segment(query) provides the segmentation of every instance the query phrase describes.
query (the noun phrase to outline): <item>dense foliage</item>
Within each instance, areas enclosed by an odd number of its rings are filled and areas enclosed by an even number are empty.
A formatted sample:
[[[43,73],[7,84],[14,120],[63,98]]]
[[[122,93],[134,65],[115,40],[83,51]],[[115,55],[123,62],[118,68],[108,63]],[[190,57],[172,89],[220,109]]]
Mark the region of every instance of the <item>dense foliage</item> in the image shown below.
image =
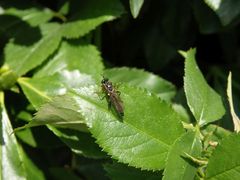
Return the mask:
[[[0,171],[1,179],[26,179],[30,180],[41,179],[159,179],[171,180],[176,179],[217,179],[230,180],[239,179],[240,169],[240,134],[240,120],[234,106],[239,108],[239,77],[235,75],[240,67],[239,60],[239,34],[240,1],[204,0],[160,1],[128,0],[89,0],[85,1],[57,0],[49,2],[44,0],[28,1],[12,1],[2,0],[0,4],[0,40],[1,58],[0,79],[1,141],[0,154],[1,166]],[[103,76],[113,83],[113,91],[109,94],[102,90],[101,83]],[[124,115],[119,114],[116,103],[123,105]]]

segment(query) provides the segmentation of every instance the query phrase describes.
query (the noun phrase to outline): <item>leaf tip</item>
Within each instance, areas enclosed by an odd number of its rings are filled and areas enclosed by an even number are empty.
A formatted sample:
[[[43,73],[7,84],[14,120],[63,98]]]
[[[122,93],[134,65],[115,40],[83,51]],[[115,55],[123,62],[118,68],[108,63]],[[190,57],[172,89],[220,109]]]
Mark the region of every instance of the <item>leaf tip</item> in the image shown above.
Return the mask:
[[[187,56],[187,52],[186,52],[182,50],[178,50],[178,52],[182,57],[186,58]]]

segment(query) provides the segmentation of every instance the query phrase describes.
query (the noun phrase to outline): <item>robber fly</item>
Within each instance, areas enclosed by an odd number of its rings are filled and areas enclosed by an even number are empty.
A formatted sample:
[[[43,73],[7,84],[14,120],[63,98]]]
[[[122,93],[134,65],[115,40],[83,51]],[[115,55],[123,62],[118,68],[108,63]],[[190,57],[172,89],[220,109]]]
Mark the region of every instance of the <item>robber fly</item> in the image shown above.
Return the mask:
[[[120,98],[120,92],[115,89],[112,83],[113,82],[110,82],[108,78],[103,77],[102,82],[101,80],[102,89],[105,94],[105,98],[106,96],[108,103],[110,109],[112,104],[113,105],[116,111],[120,116],[120,117],[124,116],[124,112],[123,103],[121,99]]]

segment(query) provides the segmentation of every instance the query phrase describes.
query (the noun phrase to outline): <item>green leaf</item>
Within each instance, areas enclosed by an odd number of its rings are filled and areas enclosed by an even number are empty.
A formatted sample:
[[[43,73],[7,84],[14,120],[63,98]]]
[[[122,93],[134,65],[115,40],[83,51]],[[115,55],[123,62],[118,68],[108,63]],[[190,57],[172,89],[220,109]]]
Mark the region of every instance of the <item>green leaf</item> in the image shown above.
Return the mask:
[[[80,8],[74,16],[70,20],[70,21],[64,24],[63,25],[61,30],[63,37],[70,38],[77,38],[85,35],[95,28],[101,24],[105,22],[110,21],[116,18],[122,14],[124,10],[119,0],[100,0],[102,1],[94,0],[89,0],[82,3],[81,3],[77,6],[80,7]]]
[[[88,74],[94,77],[98,80],[101,73],[102,75],[103,68],[102,57],[101,59],[100,53],[95,46],[83,42],[83,41],[76,40],[74,41],[64,41],[55,56],[39,71],[35,75],[35,77],[40,77],[52,75],[57,72],[59,72],[63,70],[68,70],[70,71],[75,70],[79,70],[81,74],[82,73]]]
[[[18,138],[27,144],[33,147],[37,147],[37,142],[36,142],[34,137],[31,131],[31,129],[26,129],[19,131],[15,133]]]
[[[201,131],[204,137],[206,138],[208,138],[206,137],[210,135],[209,140],[221,142],[220,141],[225,138],[232,133],[230,131],[218,126],[213,124],[210,124],[208,125],[204,127],[203,127],[202,131]]]
[[[220,19],[222,24],[225,26],[229,24],[240,15],[240,11],[239,7],[240,5],[240,1],[232,0],[204,0],[207,5],[218,15]]]
[[[70,2],[68,1],[60,1],[60,3],[58,3],[58,10],[59,8],[58,12],[61,14],[66,15],[69,13],[69,8],[70,10],[69,5],[70,7]]]
[[[109,78],[112,82],[116,83],[120,82],[125,82],[135,86],[144,88],[150,91],[151,92],[156,93],[160,98],[164,100],[169,101],[173,98],[176,93],[176,89],[174,85],[173,84],[158,76],[146,71],[133,68],[128,68],[124,67],[122,68],[116,68],[108,69],[104,71],[104,75]]]
[[[37,126],[49,124],[49,125],[53,125],[57,127],[70,128],[81,131],[88,131],[85,126],[84,123],[84,119],[82,115],[78,112],[78,105],[72,99],[67,96],[58,96],[48,103],[47,103],[40,107],[40,108],[33,120],[24,126],[16,129],[22,129],[24,128]]]
[[[184,88],[187,100],[188,105],[195,118],[200,126],[202,126],[208,123],[215,121],[219,119],[224,115],[225,111],[222,101],[221,97],[209,86],[203,76],[196,63],[195,57],[196,51],[195,49],[190,49],[187,53],[185,59],[185,69],[184,84]]]
[[[0,92],[1,125],[0,124],[1,129],[0,134],[1,132],[1,136],[0,143],[1,143],[0,150],[0,158],[2,166],[1,167],[0,171],[0,175],[2,179],[9,179],[10,176],[11,178],[12,179],[20,179],[18,180],[27,179],[33,179],[40,180],[44,179],[44,175],[26,155],[22,148],[18,143],[12,129],[10,121],[8,117],[4,103],[4,96],[3,92]]]
[[[64,87],[58,80],[57,82],[58,77],[54,76],[50,76],[47,78],[38,78],[34,79],[26,78],[20,78],[19,77],[18,82],[23,90],[24,93],[35,109],[39,109],[40,106],[45,103],[51,100],[51,97],[58,95],[65,94],[66,92],[66,87]]]
[[[16,83],[17,79],[18,78],[16,74],[7,67],[6,66],[2,66],[0,69],[0,90],[4,90],[9,89]]]
[[[23,3],[16,1],[6,1],[1,3],[1,10],[4,10],[3,11],[0,15],[0,23],[1,21],[0,33],[2,33],[6,34],[11,37],[14,36],[20,32],[25,32],[22,29],[35,27],[41,24],[45,23],[51,19],[54,15],[53,11],[47,8],[45,8],[31,1],[25,1],[25,3]]]
[[[36,118],[29,124],[25,127],[29,127],[42,124],[53,123],[57,125],[61,124],[64,127],[69,127],[69,125],[73,124],[75,128],[84,121],[87,124],[93,137],[97,139],[97,143],[108,153],[121,162],[130,164],[131,166],[140,167],[144,169],[160,170],[164,167],[165,161],[169,148],[172,144],[184,131],[181,122],[181,118],[171,107],[168,103],[161,101],[158,97],[143,90],[121,85],[119,89],[121,93],[121,97],[124,103],[125,113],[122,123],[120,117],[113,111],[108,110],[107,100],[101,100],[97,93],[100,89],[95,86],[92,86],[80,88],[76,91],[62,97],[58,97],[56,101],[51,102],[38,111]],[[52,116],[54,118],[48,118]],[[54,117],[60,117],[57,119]]]
[[[91,137],[92,136],[88,133],[85,133],[74,130],[60,128],[56,128],[52,126],[48,126],[49,129],[53,131],[53,133],[63,141],[67,146],[71,148],[72,151],[79,155],[82,155],[89,158],[105,158],[107,157],[105,153],[101,151],[101,150],[97,144],[95,143],[95,139]]]
[[[144,0],[129,0],[130,7],[131,13],[134,18],[138,18],[136,17],[138,16],[144,2]]]
[[[20,150],[23,161],[27,176],[26,179],[29,180],[34,179],[39,180],[43,180],[47,179],[45,178],[43,173],[31,160],[23,150],[21,146],[19,146],[19,150]]]
[[[175,111],[181,116],[183,121],[187,123],[190,123],[191,122],[190,119],[188,112],[186,110],[182,105],[178,104],[173,104],[172,106]]]
[[[24,166],[23,161],[19,147],[16,138],[14,134],[10,134],[14,131],[13,130],[4,105],[4,96],[3,92],[0,92],[1,118],[1,137],[0,158],[2,166],[1,167],[0,174],[2,178],[3,179],[7,179],[10,177],[14,179],[26,179],[26,172]]]
[[[203,139],[203,145],[204,153],[205,157],[210,157],[215,150],[216,146],[217,145],[225,138],[231,134],[231,132],[227,130],[216,125],[210,124],[208,125],[203,127],[201,131],[202,134],[204,138]]]
[[[6,25],[1,27],[2,30],[7,31],[11,28],[11,29],[16,28],[20,23],[21,25],[22,21],[26,22],[30,25],[34,27],[35,26],[45,23],[51,19],[54,15],[54,14],[51,10],[47,8],[37,7],[33,7],[26,9],[18,9],[13,7],[9,7],[11,8],[4,9],[4,13],[3,15],[15,16],[16,17],[16,21],[11,21]],[[16,32],[16,29],[15,30]]]
[[[59,25],[57,24],[45,24],[41,26],[41,28],[42,38],[37,42],[31,45],[27,46],[22,45],[18,44],[15,43],[14,40],[9,42],[5,48],[5,65],[8,66],[12,70],[19,76],[20,76],[26,73],[41,64],[50,55],[56,50],[60,42],[61,38],[61,37],[59,33]],[[28,42],[31,37],[27,37],[29,38],[25,38],[25,42]],[[30,36],[34,36],[31,33]]]
[[[208,165],[206,169],[206,175],[205,179],[229,180],[238,179],[239,179],[240,167],[239,151],[240,147],[240,134],[232,134],[224,139],[217,147],[210,158],[209,161]]]
[[[195,166],[189,162],[189,160],[185,157],[185,153],[186,153],[192,156],[197,157],[201,155],[201,141],[197,133],[195,132],[189,131],[182,136],[178,139],[176,141],[171,148],[169,152],[168,157],[166,163],[166,167],[164,171],[164,175],[163,179],[165,180],[169,179],[170,180],[175,179],[177,180],[194,179],[195,174],[197,170],[196,166]]]
[[[111,178],[109,179],[118,180],[156,180],[161,179],[162,175],[162,173],[160,172],[152,172],[144,170],[137,169],[123,164],[118,163],[114,163],[112,164],[106,164],[105,163],[104,168],[107,172],[107,175]]]
[[[92,78],[91,76],[84,74],[80,74],[78,70],[72,71],[63,70],[62,72],[56,73],[55,74],[51,76],[31,78],[20,78],[19,77],[18,82],[23,90],[24,93],[35,109],[39,109],[39,107],[45,103],[50,101],[52,98],[56,96],[65,94],[68,90],[69,89],[73,88],[77,88],[91,85],[95,84],[95,82]]]
[[[77,94],[74,97],[79,106],[81,114],[83,114],[86,122],[90,128],[89,130],[97,140],[97,143],[107,152],[120,162],[127,163],[132,166],[144,169],[160,170],[164,167],[166,156],[171,145],[184,131],[182,126],[180,117],[169,105],[155,96],[143,90],[126,86],[122,86],[119,88],[125,109],[125,113],[122,123],[118,116],[107,109],[107,102],[103,103],[95,93],[96,89],[93,87],[79,89]]]

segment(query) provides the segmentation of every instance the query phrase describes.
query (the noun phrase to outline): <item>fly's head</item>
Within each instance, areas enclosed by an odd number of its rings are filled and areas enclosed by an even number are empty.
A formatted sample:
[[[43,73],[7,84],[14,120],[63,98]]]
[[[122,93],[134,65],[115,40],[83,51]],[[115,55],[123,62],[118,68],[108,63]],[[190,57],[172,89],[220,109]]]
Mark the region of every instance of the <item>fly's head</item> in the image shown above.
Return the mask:
[[[111,83],[107,77],[106,79],[103,75],[103,78],[101,82],[103,90],[107,93],[107,94],[112,93],[113,89],[114,91],[113,87],[112,82]]]

